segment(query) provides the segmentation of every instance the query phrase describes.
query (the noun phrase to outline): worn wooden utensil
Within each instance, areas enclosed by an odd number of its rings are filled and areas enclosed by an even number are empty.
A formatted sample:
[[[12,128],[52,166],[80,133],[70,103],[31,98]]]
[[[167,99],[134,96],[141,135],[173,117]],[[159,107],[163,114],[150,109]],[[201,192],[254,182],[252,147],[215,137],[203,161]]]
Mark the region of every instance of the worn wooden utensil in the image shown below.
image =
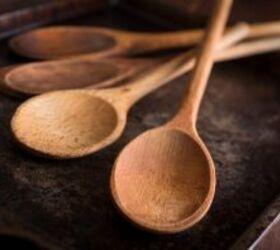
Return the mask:
[[[115,84],[123,80],[140,72],[149,66],[153,66],[160,62],[164,62],[167,58],[157,59],[138,59],[104,58],[98,59],[91,55],[84,55],[73,58],[53,61],[32,63],[21,66],[9,67],[9,71],[5,68],[0,70],[0,74],[4,74],[0,80],[0,84],[3,85],[10,90],[9,93],[15,95],[24,97],[42,93],[55,90],[85,88],[94,88],[107,87]],[[249,38],[254,37],[260,37],[265,34],[263,30],[265,26],[270,31],[269,34],[277,35],[280,31],[275,29],[276,25],[272,23],[273,24],[260,24],[256,26],[250,26]],[[265,51],[272,42],[273,37],[266,40],[258,40],[267,44]],[[274,41],[270,50],[279,49]],[[252,43],[252,47],[256,53],[256,47]],[[263,52],[260,49],[258,53]],[[278,38],[274,37],[276,41]],[[234,57],[234,54],[230,54]],[[225,59],[217,59],[221,60]]]
[[[4,68],[0,69],[0,76],[2,72],[2,75],[0,79],[2,85],[14,95],[24,97],[43,93],[56,90],[107,87],[116,84],[125,79],[138,74],[146,68],[154,66],[167,60],[167,58],[145,59],[115,58],[103,58],[98,60],[89,56],[80,56],[80,57],[56,61],[40,62],[17,66]]]
[[[111,144],[119,138],[123,131],[126,123],[128,110],[139,99],[178,76],[177,69],[182,73],[182,68],[186,69],[193,66],[195,58],[195,50],[179,56],[153,70],[138,77],[124,85],[119,87],[95,90],[73,90],[57,91],[44,94],[29,99],[20,106],[15,113],[11,122],[12,131],[16,139],[21,145],[35,153],[49,157],[60,158],[71,158],[80,157],[97,151]],[[248,26],[242,25],[229,33],[220,45],[222,49],[229,46],[238,41],[248,34]]]
[[[167,58],[159,59],[140,59],[106,58],[98,60],[94,59],[89,61],[90,70],[86,67],[78,71],[76,70],[81,66],[75,59],[60,60],[59,62],[43,62],[33,63],[21,66],[19,65],[5,67],[0,69],[0,90],[13,96],[21,97],[25,97],[49,91],[63,89],[86,88],[100,88],[120,84],[129,77],[133,77],[150,66],[154,67],[158,63],[165,61]],[[271,38],[256,39],[252,41],[242,42],[215,55],[215,61],[217,62],[236,59],[249,56],[280,50],[280,37],[273,37]],[[182,68],[180,74],[178,71],[177,75],[183,74],[192,68],[192,64],[188,63],[186,68]],[[89,59],[83,56],[84,63]],[[62,63],[63,67],[59,67]]]
[[[23,56],[38,59],[54,59],[76,55],[90,53],[97,58],[113,55],[128,55],[165,49],[170,48],[175,48],[184,47],[198,43],[203,35],[204,31],[202,30],[181,31],[158,33],[159,34],[129,32],[105,28],[59,26],[55,27],[42,28],[19,35],[10,40],[10,47],[17,53]],[[270,23],[263,23],[252,26],[249,37],[252,38],[266,37],[272,35],[280,34],[280,22],[272,22]]]
[[[216,0],[216,4],[209,27],[206,32],[206,37],[201,49],[182,107],[174,118],[164,126],[146,132],[139,136],[126,146],[117,159],[113,168],[111,178],[111,192],[117,206],[128,219],[142,228],[162,233],[173,233],[182,231],[194,225],[205,216],[213,200],[216,186],[215,167],[211,156],[199,135],[196,128],[196,123],[199,107],[204,93],[214,60],[214,53],[215,47],[221,36],[227,19],[232,0]]]

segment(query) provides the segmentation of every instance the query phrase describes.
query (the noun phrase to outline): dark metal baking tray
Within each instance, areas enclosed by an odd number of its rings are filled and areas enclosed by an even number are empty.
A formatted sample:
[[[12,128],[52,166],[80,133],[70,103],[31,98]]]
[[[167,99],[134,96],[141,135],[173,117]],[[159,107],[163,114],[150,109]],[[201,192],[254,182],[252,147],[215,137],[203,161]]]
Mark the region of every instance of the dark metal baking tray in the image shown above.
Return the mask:
[[[147,233],[134,228],[119,215],[112,204],[108,187],[111,167],[117,154],[127,142],[143,131],[162,124],[174,114],[178,106],[188,77],[184,76],[152,94],[138,103],[131,111],[125,133],[116,144],[96,154],[78,160],[56,161],[37,158],[19,149],[12,139],[9,124],[12,114],[21,101],[1,94],[0,98],[0,231],[3,239],[8,239],[9,244],[14,244],[16,238],[9,240],[11,236],[26,238],[34,242],[34,249],[65,249],[69,250],[92,249],[174,250],[187,249],[226,249],[233,246],[270,204],[280,194],[280,123],[279,74],[270,68],[279,62],[279,57],[275,54],[262,56],[215,65],[200,112],[198,126],[199,131],[213,155],[216,164],[218,183],[216,196],[211,210],[203,221],[186,232],[171,236],[162,236]],[[70,23],[77,24],[102,25],[135,30],[162,30],[162,27],[152,24],[118,9],[114,9],[86,17]],[[0,64],[5,65],[23,60],[8,52],[5,40],[0,47]],[[238,248],[245,248],[258,237],[260,230],[254,230],[254,236],[240,244]]]

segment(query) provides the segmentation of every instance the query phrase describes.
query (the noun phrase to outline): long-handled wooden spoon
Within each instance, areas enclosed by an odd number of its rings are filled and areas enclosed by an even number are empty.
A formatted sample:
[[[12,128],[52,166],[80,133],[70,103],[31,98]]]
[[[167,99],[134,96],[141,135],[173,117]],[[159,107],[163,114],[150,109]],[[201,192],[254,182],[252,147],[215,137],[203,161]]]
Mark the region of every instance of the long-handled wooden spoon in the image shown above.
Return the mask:
[[[57,62],[45,62],[33,63],[25,65],[17,65],[0,68],[0,90],[13,96],[21,97],[25,97],[50,91],[64,89],[87,88],[102,88],[118,84],[130,77],[135,77],[143,70],[150,66],[154,67],[157,64],[166,60],[166,58],[160,59],[141,59],[119,58],[106,58],[97,60],[88,61],[89,71],[87,65],[85,68],[81,66],[81,70],[78,70],[80,63],[76,63],[76,59],[67,59],[60,68]],[[215,55],[215,61],[217,62],[236,59],[249,56],[280,50],[280,37],[273,37],[271,38],[257,39],[253,41],[242,42]],[[176,73],[178,76],[192,69],[193,63],[188,63],[186,68],[181,68],[181,72]],[[84,63],[86,63],[86,58],[83,57]],[[64,59],[58,62],[64,62]]]
[[[194,225],[205,216],[213,200],[216,184],[215,167],[210,154],[197,132],[196,123],[199,107],[204,93],[214,60],[214,49],[221,36],[231,5],[232,0],[216,0],[216,6],[201,49],[182,107],[174,118],[164,126],[146,132],[135,139],[127,145],[116,160],[111,177],[111,190],[115,203],[124,215],[132,222],[145,229],[163,233],[173,233],[182,231]]]
[[[123,131],[126,123],[128,110],[138,100],[147,94],[158,88],[177,76],[176,71],[185,67],[186,63],[190,62],[189,68],[193,66],[195,55],[194,51],[177,57],[148,73],[146,73],[123,86],[119,87],[95,90],[73,90],[57,91],[44,94],[32,98],[23,103],[17,110],[13,117],[11,124],[12,131],[16,139],[21,145],[35,153],[49,157],[60,158],[71,158],[80,157],[97,151],[112,143],[118,139]],[[243,25],[235,30],[229,33],[220,45],[222,49],[229,46],[246,36],[248,29],[247,25]]]
[[[148,67],[153,67],[159,64],[167,61],[167,58],[143,59],[121,58],[102,58],[98,60],[95,58],[93,59],[88,56],[80,56],[82,57],[55,61],[32,63],[24,65],[11,66],[0,69],[0,85],[5,87],[12,94],[20,97],[24,97],[43,93],[56,90],[107,87],[116,84],[121,81],[138,74]]]
[[[66,89],[89,88],[98,88],[111,86],[123,80],[140,72],[150,66],[154,66],[158,63],[162,62],[167,59],[159,59],[155,60],[149,59],[139,59],[103,58],[97,59],[90,54],[89,56],[80,56],[75,58],[56,61],[42,62],[32,63],[21,66],[18,66],[0,69],[0,73],[1,77],[0,81],[0,85],[9,91],[10,94],[26,97],[31,95],[44,93],[49,91]],[[254,28],[250,27],[250,32],[248,36],[250,39],[252,36],[258,36],[270,34],[280,34],[280,26],[278,31],[275,30],[275,25],[269,26],[267,23],[262,25],[259,25]],[[255,39],[264,44],[267,43],[266,50],[274,38],[276,42],[278,37],[273,37],[266,40]],[[271,48],[271,50],[275,50],[275,41],[274,44]],[[255,49],[254,42],[251,47]],[[265,26],[270,32],[264,29]]]
[[[184,47],[198,43],[203,35],[203,30],[180,31],[160,33],[156,34],[152,33],[140,33],[123,31],[106,28],[80,27],[59,26],[37,29],[17,36],[10,41],[10,47],[19,54],[28,57],[38,59],[53,59],[71,56],[79,54],[83,54],[92,53],[97,58],[113,55],[128,55],[165,49],[172,48]],[[280,22],[272,22],[252,25],[249,37],[252,38],[266,37],[272,35],[280,34]]]

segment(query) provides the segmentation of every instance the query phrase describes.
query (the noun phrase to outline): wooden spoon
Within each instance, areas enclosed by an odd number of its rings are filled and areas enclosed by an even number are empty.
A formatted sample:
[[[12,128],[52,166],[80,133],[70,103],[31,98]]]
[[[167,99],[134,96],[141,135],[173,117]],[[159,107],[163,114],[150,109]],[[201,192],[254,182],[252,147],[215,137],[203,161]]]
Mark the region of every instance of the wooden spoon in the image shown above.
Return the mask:
[[[15,95],[21,97],[29,96],[55,90],[85,88],[98,88],[111,86],[139,73],[148,67],[153,66],[166,60],[166,58],[153,60],[151,59],[132,59],[110,58],[98,59],[92,55],[86,55],[57,61],[31,63],[26,65],[13,67],[4,68],[0,69],[0,76],[1,74],[0,84],[7,90],[9,94]],[[275,24],[263,24],[254,27],[250,26],[250,33],[248,37],[255,37],[263,35],[265,26],[269,31],[271,36],[275,31],[275,35],[280,32],[275,30]],[[267,44],[271,43],[272,39],[267,38]],[[260,41],[265,44],[265,40],[258,40]],[[256,51],[256,46],[251,47]],[[275,41],[272,50],[275,48]],[[226,59],[217,59],[221,61]],[[230,55],[234,57],[234,53]]]
[[[10,47],[17,53],[23,56],[38,59],[54,59],[71,56],[79,54],[83,54],[92,53],[97,58],[113,55],[128,55],[160,50],[170,48],[175,48],[184,47],[198,43],[201,39],[203,35],[204,30],[177,31],[160,33],[156,34],[152,33],[140,33],[123,31],[106,28],[101,28],[70,26],[58,26],[38,29],[19,35],[10,40]],[[270,23],[264,23],[252,26],[249,37],[252,38],[265,37],[278,34],[280,36],[280,22],[272,22]]]
[[[87,88],[98,88],[111,86],[120,83],[130,77],[135,77],[148,67],[153,67],[157,64],[166,60],[166,58],[156,59],[135,59],[107,58],[96,60],[96,58],[92,59],[87,56],[83,56],[73,59],[68,59],[51,62],[43,62],[33,63],[21,66],[18,65],[5,67],[0,69],[0,90],[8,94],[19,97],[25,97],[50,91],[64,89]],[[215,62],[230,60],[242,57],[274,51],[280,49],[280,37],[274,37],[270,38],[258,39],[248,42],[243,42],[215,55]],[[179,75],[185,73],[186,69],[184,67]],[[190,66],[187,70],[191,70]]]
[[[182,231],[194,225],[205,216],[213,200],[216,186],[215,167],[211,156],[199,135],[196,128],[196,123],[199,107],[204,93],[214,60],[214,53],[215,47],[221,36],[226,22],[232,0],[216,0],[216,4],[209,27],[206,32],[206,37],[201,49],[182,107],[174,118],[164,126],[146,132],[136,138],[125,147],[115,162],[111,177],[111,190],[115,203],[124,215],[135,224],[145,229],[161,233],[173,233]]]
[[[63,75],[67,69],[70,75],[77,73],[73,71],[72,65],[64,70],[59,70],[55,69],[55,74],[58,78],[50,74],[54,71],[48,71],[47,68],[56,66],[58,62],[52,63],[54,62],[39,62],[25,65],[13,65],[0,68],[0,88],[3,87],[10,91],[17,91],[21,94],[32,95],[54,90],[59,90],[59,87],[72,89],[76,87],[68,83],[62,84],[70,78],[68,75],[64,80]],[[111,86],[116,84],[130,76],[133,76],[138,70],[138,66],[141,66],[152,65],[153,67],[155,59],[141,59],[117,58],[104,58],[94,62],[93,71],[98,73],[99,68],[105,62],[109,69],[116,67],[117,73],[115,74],[108,74],[108,78],[97,76],[96,78],[101,80],[99,81],[95,80],[93,84],[82,81],[81,83],[75,82],[81,88],[99,88]],[[218,62],[237,59],[250,56],[267,53],[280,50],[280,36],[278,37],[264,38],[240,43],[220,52],[215,55],[215,61]],[[79,80],[76,75],[72,76],[78,81],[85,78],[82,73]],[[191,69],[188,65],[188,69],[182,67],[181,71],[185,72]],[[157,63],[163,62],[165,59],[164,60],[160,59]],[[44,85],[48,86],[35,86],[35,84]],[[42,77],[40,73],[42,71],[45,73]],[[70,62],[70,59],[66,59],[65,62]],[[74,63],[76,59],[71,59]],[[83,71],[86,75],[88,71]],[[53,77],[53,81],[50,81],[51,77]],[[59,62],[63,62],[65,60],[60,60]],[[89,76],[85,75],[87,80]],[[34,74],[30,73],[34,70]],[[56,85],[59,80],[58,86]],[[33,69],[32,71],[29,66]]]
[[[95,90],[73,90],[57,91],[44,94],[32,98],[23,103],[17,110],[13,117],[11,124],[12,131],[16,139],[21,145],[35,153],[49,157],[58,158],[74,158],[83,156],[97,151],[111,144],[119,138],[125,127],[128,111],[135,102],[147,94],[165,84],[176,77],[176,73],[183,73],[179,69],[192,67],[194,63],[195,50],[177,57],[150,72],[144,74],[123,86],[119,87]],[[241,25],[236,29],[230,32],[222,42],[219,47],[223,49],[231,45],[244,37],[248,32],[248,26]]]
[[[148,67],[152,67],[168,60],[167,58],[147,59],[112,58],[103,58],[98,60],[89,56],[81,56],[81,57],[55,61],[32,63],[24,65],[4,68],[0,69],[0,82],[6,89],[10,90],[9,93],[17,96],[24,97],[43,93],[56,90],[107,87],[118,83],[123,80],[138,74]]]

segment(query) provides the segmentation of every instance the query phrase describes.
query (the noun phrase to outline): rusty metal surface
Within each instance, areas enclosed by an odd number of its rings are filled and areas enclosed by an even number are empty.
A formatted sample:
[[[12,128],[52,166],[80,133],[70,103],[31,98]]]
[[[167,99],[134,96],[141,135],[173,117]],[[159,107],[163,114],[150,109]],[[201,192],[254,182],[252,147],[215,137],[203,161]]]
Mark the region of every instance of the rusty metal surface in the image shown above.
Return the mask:
[[[116,155],[128,141],[143,131],[163,123],[174,114],[179,104],[187,78],[183,77],[147,97],[131,110],[126,131],[122,138],[114,145],[94,155],[76,160],[60,161],[44,160],[33,156],[19,149],[12,139],[9,128],[9,121],[20,101],[1,94],[0,101],[0,232],[23,232],[45,243],[61,249],[73,250],[88,249],[132,249],[136,250],[189,249],[228,249],[280,192],[280,154],[280,112],[280,95],[279,75],[271,71],[271,64],[279,63],[279,56],[261,56],[218,65],[214,69],[200,113],[198,126],[201,134],[213,155],[217,169],[218,185],[214,203],[207,217],[199,224],[187,232],[172,236],[162,236],[145,233],[129,225],[117,212],[112,204],[108,188],[110,171]],[[97,24],[141,30],[158,28],[116,10],[114,15],[110,12],[104,13],[78,21],[77,23]],[[7,52],[5,41],[0,48],[1,66],[21,61]]]

